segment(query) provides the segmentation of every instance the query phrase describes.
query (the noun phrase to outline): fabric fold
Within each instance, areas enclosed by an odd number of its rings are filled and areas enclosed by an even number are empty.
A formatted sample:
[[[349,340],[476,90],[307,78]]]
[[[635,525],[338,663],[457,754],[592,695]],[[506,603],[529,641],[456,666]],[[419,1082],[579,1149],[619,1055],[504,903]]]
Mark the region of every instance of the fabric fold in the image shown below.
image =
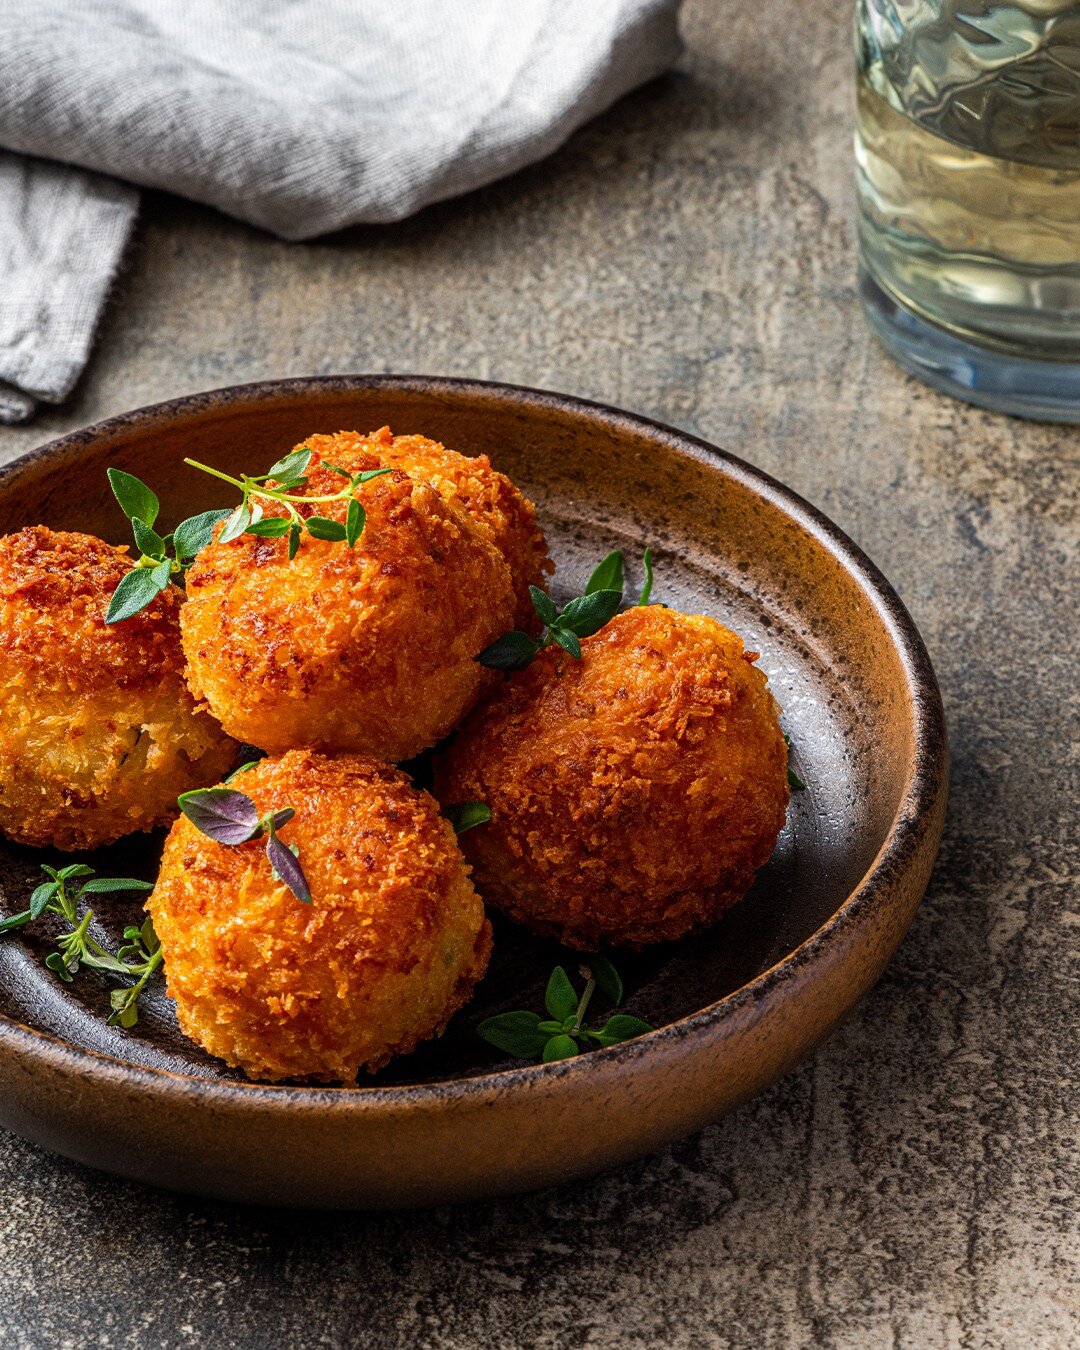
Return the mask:
[[[635,87],[668,69],[678,55],[677,0],[420,0],[389,6],[382,0],[77,0],[6,0],[0,7],[0,147],[35,158],[0,155],[0,420],[26,417],[31,399],[62,400],[79,375],[135,214],[138,194],[125,183],[165,189],[207,204],[292,241],[307,239],[357,223],[388,223],[503,176],[552,152],[578,127]]]

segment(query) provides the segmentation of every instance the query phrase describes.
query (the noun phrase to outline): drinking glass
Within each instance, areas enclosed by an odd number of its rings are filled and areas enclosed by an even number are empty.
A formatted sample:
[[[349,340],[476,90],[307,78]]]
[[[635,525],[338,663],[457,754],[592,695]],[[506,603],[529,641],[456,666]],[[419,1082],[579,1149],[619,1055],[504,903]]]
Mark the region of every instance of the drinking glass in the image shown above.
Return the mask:
[[[1002,411],[1059,421],[1080,422],[1080,0],[856,0],[857,96],[856,155],[861,257],[860,293],[867,319],[885,346],[907,369],[948,392]]]

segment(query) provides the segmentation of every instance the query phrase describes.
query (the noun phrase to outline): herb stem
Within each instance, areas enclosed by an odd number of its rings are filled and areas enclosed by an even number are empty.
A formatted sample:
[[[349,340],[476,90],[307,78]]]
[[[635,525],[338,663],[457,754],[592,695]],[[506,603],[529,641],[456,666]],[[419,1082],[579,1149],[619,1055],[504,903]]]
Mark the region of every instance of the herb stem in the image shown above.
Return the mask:
[[[185,458],[184,463],[229,483],[244,491],[246,487],[242,481],[221,471],[190,458]]]
[[[597,983],[590,973],[577,1008],[573,1025],[570,1029],[569,1034],[574,1036],[580,1032],[587,1008]]]

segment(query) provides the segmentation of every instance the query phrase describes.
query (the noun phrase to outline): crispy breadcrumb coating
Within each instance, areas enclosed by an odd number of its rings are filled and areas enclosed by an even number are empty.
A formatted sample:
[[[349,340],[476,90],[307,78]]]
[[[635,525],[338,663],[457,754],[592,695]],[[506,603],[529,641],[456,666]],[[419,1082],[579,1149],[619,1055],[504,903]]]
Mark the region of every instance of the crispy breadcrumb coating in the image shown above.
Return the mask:
[[[509,571],[500,553],[462,508],[396,469],[359,487],[358,496],[367,513],[366,527],[355,546],[305,537],[290,561],[286,540],[249,536],[204,547],[189,572],[181,624],[191,690],[204,699],[229,733],[273,753],[305,746],[364,753],[389,761],[408,759],[444,736],[475,701],[488,674],[474,661],[477,654],[510,626],[514,604]],[[314,459],[303,494],[314,496],[339,492],[343,479]],[[346,501],[299,507],[302,513],[345,521]],[[378,460],[356,457],[350,469],[378,468]],[[266,515],[285,515],[285,508],[270,502]]]
[[[461,837],[478,888],[485,899],[536,931],[587,951],[608,944],[636,947],[677,938],[711,924],[743,894],[770,855],[784,821],[788,799],[786,747],[767,682],[738,637],[714,620],[651,606],[623,612],[583,644],[580,662],[555,647],[544,650],[524,672],[514,675],[468,719],[436,767],[436,793],[445,804],[477,800],[488,803],[494,818]]]
[[[112,626],[103,622],[113,591],[133,563],[128,551],[90,536],[34,526],[0,539],[0,831],[20,843],[63,850],[90,849],[166,822],[175,815],[177,794],[217,781],[235,761],[236,747],[190,694],[184,682],[178,618],[183,593],[171,586],[139,614]]]
[[[256,1079],[350,1082],[361,1068],[374,1071],[421,1041],[441,1034],[452,1014],[468,1000],[490,957],[491,930],[450,826],[431,796],[414,788],[402,772],[359,756],[327,757],[306,749],[261,762],[232,781],[264,812],[291,806],[297,815],[282,831],[282,842],[296,847],[313,896],[307,906],[274,878],[260,841],[227,848],[200,833],[185,817],[177,820],[166,842],[159,878],[147,905],[162,944],[167,982],[182,1030],[205,1049]]]
[[[393,435],[386,425],[368,435],[343,430],[335,435],[314,435],[297,445],[312,449],[314,456],[351,469],[354,457],[372,453],[381,464],[393,466],[434,487],[445,499],[458,502],[489,535],[508,563],[515,592],[514,627],[539,632],[539,622],[529,596],[529,585],[545,588],[547,579],[555,570],[544,536],[537,523],[535,507],[505,475],[492,468],[488,455],[465,456],[421,435]]]

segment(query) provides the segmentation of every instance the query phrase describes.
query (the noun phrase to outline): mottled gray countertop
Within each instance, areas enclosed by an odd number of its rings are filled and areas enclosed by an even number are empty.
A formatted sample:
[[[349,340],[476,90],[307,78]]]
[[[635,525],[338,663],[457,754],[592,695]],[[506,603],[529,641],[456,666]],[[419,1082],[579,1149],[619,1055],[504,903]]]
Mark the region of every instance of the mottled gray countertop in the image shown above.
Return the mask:
[[[91,1172],[0,1135],[0,1342],[7,1346],[829,1346],[1062,1346],[1079,1334],[1075,994],[1066,981],[1077,938],[1075,804],[1077,431],[1013,421],[949,401],[902,375],[872,342],[855,300],[850,135],[852,96],[849,1],[700,4],[687,10],[684,67],[606,114],[548,163],[395,228],[357,230],[314,245],[286,245],[206,210],[152,195],[89,372],[70,403],[0,437],[3,459],[90,420],[191,390],[284,374],[346,370],[442,372],[523,382],[610,401],[674,423],[750,459],[822,507],[874,557],[906,600],[929,646],[944,690],[954,753],[953,797],[941,860],[920,915],[883,982],[811,1061],[742,1111],[695,1138],[609,1176],[525,1199],[426,1213],[362,1216],[262,1212],[161,1194]]]

